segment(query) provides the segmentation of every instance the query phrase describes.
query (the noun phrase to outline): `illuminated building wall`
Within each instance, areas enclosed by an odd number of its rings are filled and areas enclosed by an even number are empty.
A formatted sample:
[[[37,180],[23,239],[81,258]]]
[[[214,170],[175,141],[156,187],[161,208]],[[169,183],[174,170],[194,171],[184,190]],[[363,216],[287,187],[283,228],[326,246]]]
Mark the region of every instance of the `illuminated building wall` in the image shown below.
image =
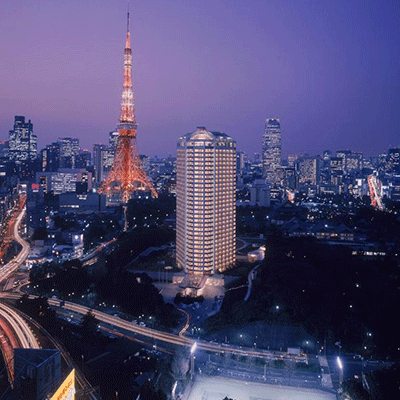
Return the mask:
[[[43,188],[38,184],[29,184],[27,188],[26,214],[26,224],[28,235],[32,235],[36,228],[46,226],[46,217],[44,201],[44,195]]]
[[[278,171],[281,166],[282,149],[281,144],[281,134],[280,119],[270,118],[266,120],[265,128],[263,136],[262,145],[263,173],[267,183],[272,184],[270,185],[278,184],[279,180]]]
[[[389,180],[389,184],[390,196],[391,200],[396,201],[400,201],[400,175],[392,175]]]
[[[94,167],[95,181],[96,183],[100,183],[102,180],[102,152],[108,148],[106,145],[102,144],[94,144],[93,147],[93,163]]]
[[[387,168],[388,172],[391,172],[400,173],[400,148],[391,148],[388,150],[387,161]]]
[[[61,193],[59,197],[59,212],[88,212],[93,211],[98,212],[102,212],[106,211],[106,199],[105,195],[97,193],[75,194],[77,193]]]
[[[314,157],[305,157],[301,159],[298,163],[299,183],[307,183],[315,185],[320,182],[320,168],[321,160],[319,155]]]
[[[46,171],[51,172],[57,171],[60,165],[60,143],[58,142],[53,142],[52,144],[45,146],[47,147],[42,150],[42,171]]]
[[[109,146],[115,153],[115,151],[117,144],[119,133],[118,131],[111,131],[113,132],[109,132]]]
[[[27,123],[24,116],[15,116],[14,123],[14,129],[9,131],[9,155],[10,159],[19,162],[24,161],[28,161],[33,160],[37,158],[37,136],[33,134],[33,125],[30,119]]]
[[[102,144],[94,144],[93,149],[93,162],[95,173],[95,179],[96,183],[100,184],[105,178],[110,170],[112,166],[114,161],[115,149],[111,144],[109,146]]]
[[[343,173],[348,174],[358,170],[362,169],[363,165],[362,161],[363,157],[362,153],[357,153],[353,152],[350,150],[340,150],[336,152],[336,157],[342,159],[342,169]]]
[[[75,157],[75,164],[74,168],[85,168],[91,166],[92,162],[92,156],[91,152],[85,149],[80,149],[80,150],[79,154]]]
[[[353,152],[347,156],[346,159],[346,169],[347,173],[357,172],[363,168],[363,154],[361,153],[357,153]]]
[[[101,151],[101,170],[100,181],[103,181],[112,167],[114,161],[115,149],[110,147]]]
[[[60,168],[76,168],[76,161],[80,153],[80,147],[78,138],[72,138],[67,137],[63,138],[59,138],[60,148]]]
[[[84,169],[60,169],[56,172],[44,172],[36,173],[36,183],[42,186],[44,193],[49,193],[51,192],[56,195],[64,193],[86,192],[92,190],[92,173]]]
[[[226,134],[208,131],[203,127],[199,127],[194,133],[185,135],[179,139],[177,151],[177,265],[189,274],[206,275],[224,271],[235,263],[236,235],[236,195],[235,191],[236,159],[236,143]]]

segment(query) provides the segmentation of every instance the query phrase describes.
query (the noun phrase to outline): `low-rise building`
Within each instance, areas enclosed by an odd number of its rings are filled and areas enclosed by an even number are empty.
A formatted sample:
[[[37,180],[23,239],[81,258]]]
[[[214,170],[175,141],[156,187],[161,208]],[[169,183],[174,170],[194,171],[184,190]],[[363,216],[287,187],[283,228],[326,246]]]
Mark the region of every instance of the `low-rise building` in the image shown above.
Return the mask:
[[[106,196],[102,194],[96,193],[86,193],[82,194],[70,193],[62,193],[59,197],[59,211],[62,213],[73,212],[77,213],[94,212],[102,212],[106,210]]]

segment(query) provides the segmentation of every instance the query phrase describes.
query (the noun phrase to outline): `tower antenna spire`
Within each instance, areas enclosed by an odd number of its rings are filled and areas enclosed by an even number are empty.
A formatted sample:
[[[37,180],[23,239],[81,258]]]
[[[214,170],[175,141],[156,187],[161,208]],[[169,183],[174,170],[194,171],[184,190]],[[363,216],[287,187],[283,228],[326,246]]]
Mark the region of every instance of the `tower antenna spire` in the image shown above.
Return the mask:
[[[129,27],[130,23],[130,19],[129,6],[129,2],[128,2],[127,17],[127,32],[131,31],[130,30]]]

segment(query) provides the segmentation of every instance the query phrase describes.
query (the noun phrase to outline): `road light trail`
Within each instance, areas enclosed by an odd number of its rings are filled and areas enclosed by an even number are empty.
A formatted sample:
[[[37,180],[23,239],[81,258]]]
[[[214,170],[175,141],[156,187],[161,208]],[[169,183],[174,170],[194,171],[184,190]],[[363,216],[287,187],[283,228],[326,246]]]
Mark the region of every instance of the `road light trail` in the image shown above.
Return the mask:
[[[14,378],[14,370],[12,361],[14,356],[14,348],[40,348],[35,336],[26,322],[10,307],[0,303],[0,335],[1,339],[0,344],[2,353],[6,364],[8,376],[12,388]]]
[[[240,355],[272,359],[291,359],[297,361],[306,361],[306,355],[298,355],[294,356],[284,352],[273,352],[258,350],[247,348],[241,349],[231,346],[223,346],[219,344],[214,344],[203,341],[196,340],[188,338],[171,333],[164,332],[141,326],[122,319],[118,317],[115,317],[92,308],[93,315],[100,321],[108,324],[140,335],[150,337],[165,342],[181,346],[190,347],[196,342],[199,349],[220,353],[230,352]],[[91,308],[66,301],[63,307],[79,314],[86,314]],[[49,299],[49,304],[53,306],[59,306],[60,300]]]
[[[22,348],[28,348],[39,349],[40,347],[39,343],[34,334],[28,325],[18,313],[8,306],[0,302],[1,317],[10,325],[14,332]]]
[[[15,310],[12,306],[7,306],[11,309],[22,318],[29,321],[33,325],[51,342],[55,348],[59,350],[63,359],[65,363],[69,369],[75,369],[76,373],[75,377],[78,384],[87,394],[92,400],[98,400],[97,396],[94,392],[94,389],[86,378],[79,369],[68,352],[60,342],[53,337],[38,323],[27,315],[20,311]],[[9,294],[8,298],[16,298],[10,294]],[[3,292],[1,297],[5,297]]]
[[[179,334],[180,337],[183,337],[184,333],[186,332],[189,327],[190,323],[190,314],[185,310],[178,308],[178,311],[182,312],[184,315],[185,313],[186,321],[184,325],[180,331]]]
[[[17,256],[16,256],[0,270],[0,282],[3,282],[5,280],[16,270],[24,263],[29,254],[29,243],[24,240],[19,234],[19,230],[22,220],[25,215],[25,208],[23,208],[17,218],[13,228],[13,236],[16,241],[22,246],[22,249]]]
[[[17,342],[15,336],[14,338],[11,331],[10,333],[10,329],[4,321],[0,320],[0,346],[1,350],[7,369],[8,378],[11,386],[12,387],[14,379],[14,371],[12,367],[13,353],[13,342]]]

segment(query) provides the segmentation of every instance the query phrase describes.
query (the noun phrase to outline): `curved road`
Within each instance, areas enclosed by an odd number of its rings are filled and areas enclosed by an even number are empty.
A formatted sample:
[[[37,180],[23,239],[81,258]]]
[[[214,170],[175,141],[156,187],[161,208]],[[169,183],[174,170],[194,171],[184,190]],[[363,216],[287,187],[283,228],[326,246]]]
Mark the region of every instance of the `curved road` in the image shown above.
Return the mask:
[[[42,331],[53,344],[55,348],[59,349],[63,358],[68,366],[76,369],[76,380],[90,398],[96,400],[97,396],[93,392],[91,385],[73,362],[70,356],[59,342],[53,338],[37,323],[32,319],[4,303],[0,303],[0,310],[1,318],[6,321],[12,328],[15,333],[21,347],[26,348],[41,348],[33,332],[25,321],[29,319],[32,324]],[[29,254],[29,243],[24,240],[19,234],[19,230],[22,220],[25,215],[25,207],[18,216],[14,225],[13,235],[15,240],[22,246],[22,249],[16,257],[15,257],[0,270],[0,282],[4,281],[24,263]],[[4,297],[4,293],[0,293],[0,297]]]
[[[19,233],[19,229],[21,222],[25,215],[25,207],[21,212],[17,218],[15,225],[14,223],[14,228],[13,235],[15,239],[22,247],[22,249],[17,256],[16,256],[0,270],[0,282],[1,282],[7,279],[9,275],[19,268],[25,261],[29,254],[29,244],[21,237]]]
[[[22,317],[16,312],[11,308],[3,303],[0,303],[0,310],[1,318],[7,322],[14,332],[20,345],[20,347],[24,348],[28,348],[39,349],[40,346],[37,339],[28,325]]]

